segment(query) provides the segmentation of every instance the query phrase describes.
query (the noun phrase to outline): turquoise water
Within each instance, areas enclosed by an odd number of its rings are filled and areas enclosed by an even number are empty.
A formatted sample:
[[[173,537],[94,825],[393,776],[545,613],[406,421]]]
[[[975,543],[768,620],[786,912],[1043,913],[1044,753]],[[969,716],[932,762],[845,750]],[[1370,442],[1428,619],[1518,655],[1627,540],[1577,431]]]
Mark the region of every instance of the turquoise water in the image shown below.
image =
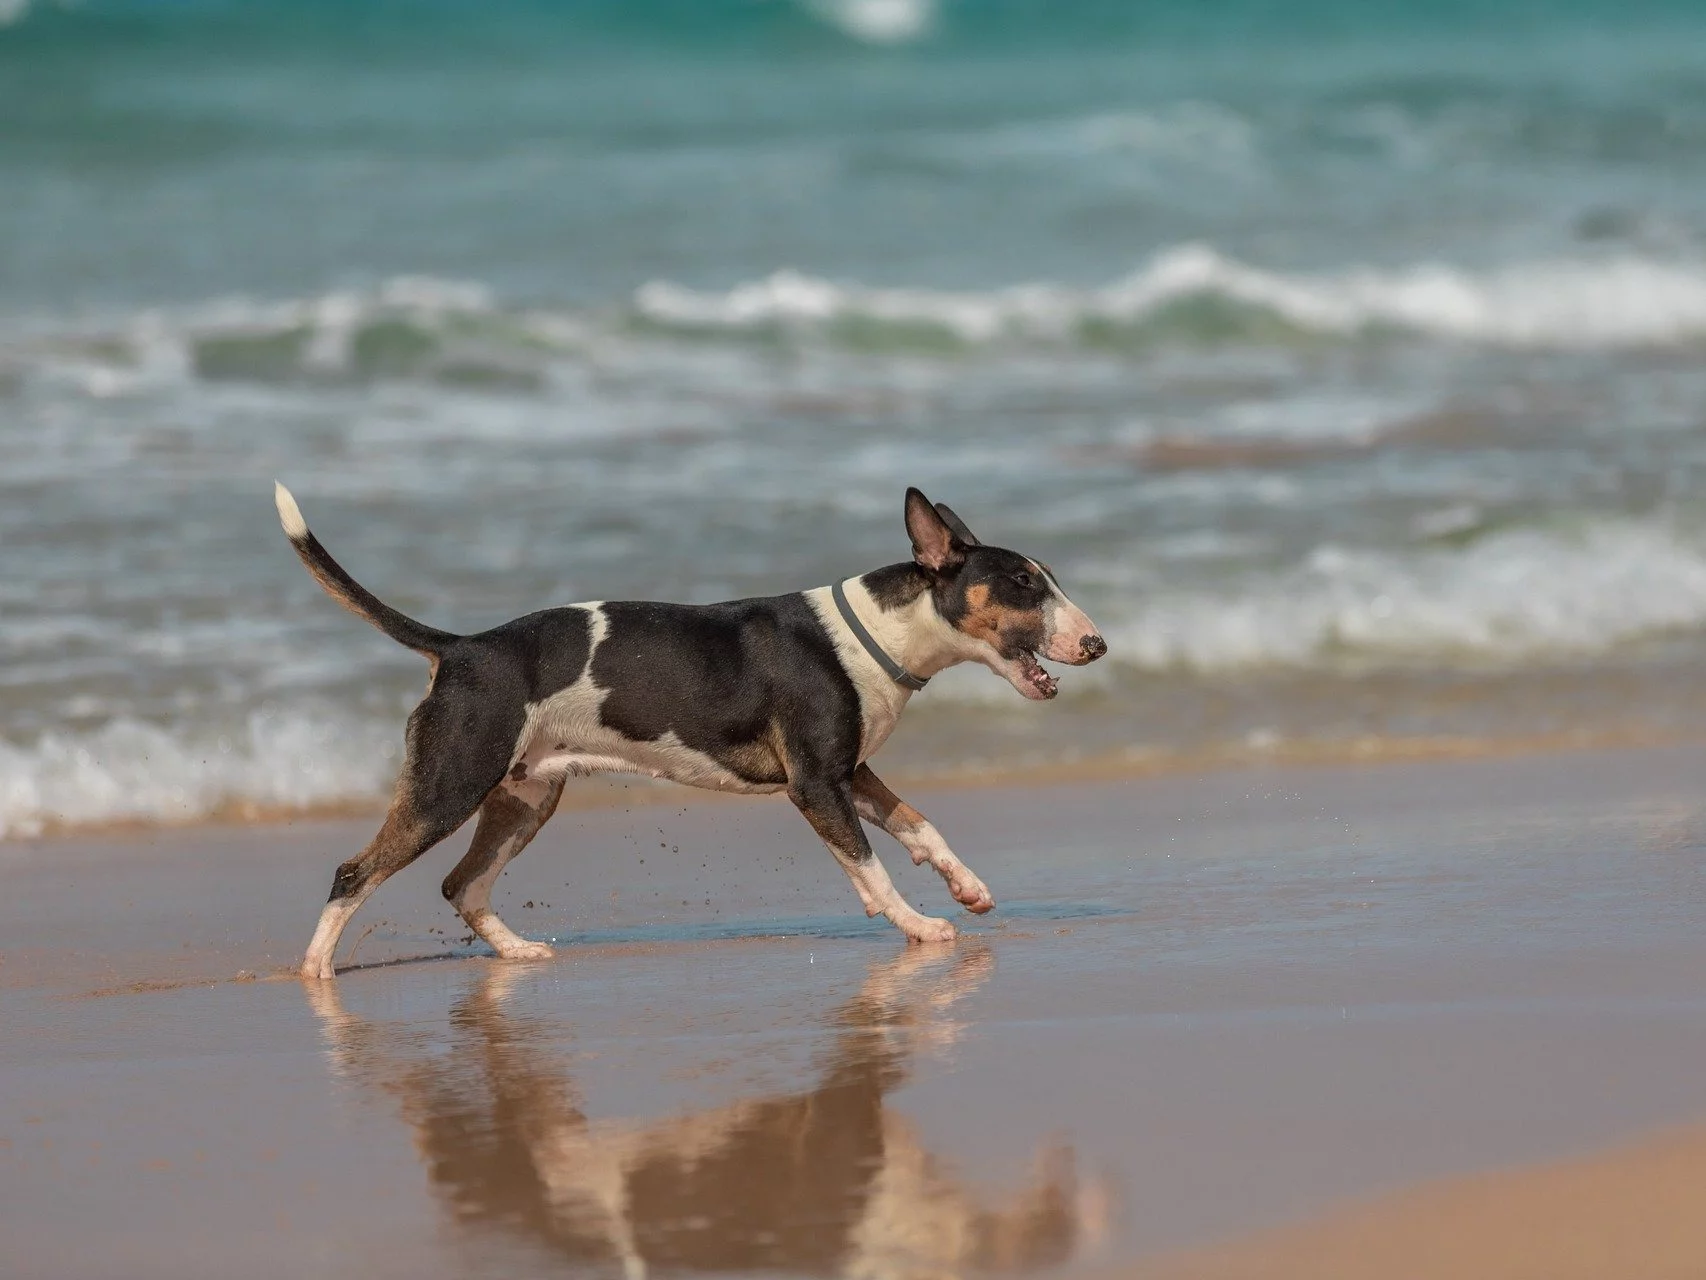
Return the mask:
[[[901,556],[900,490],[914,482],[965,512],[982,535],[1048,557],[1114,642],[1110,661],[1067,678],[1060,703],[1028,710],[987,675],[942,681],[892,750],[916,764],[1433,734],[1477,736],[1687,727],[1706,619],[1706,12],[1693,5],[1056,4],[910,0],[452,5],[448,3],[0,3],[0,828],[374,796],[394,769],[399,713],[420,686],[414,663],[322,601],[276,535],[269,484],[285,478],[328,545],[381,594],[443,626],[472,629],[556,601],[613,596],[707,599],[808,586]]]
[[[422,4],[111,1],[24,9],[0,43],[0,110],[7,121],[0,266],[9,299],[44,306],[201,300],[233,291],[288,298],[405,273],[478,281],[510,298],[558,305],[618,302],[650,278],[721,289],[788,267],[875,284],[979,289],[1037,279],[1098,286],[1176,244],[1200,241],[1268,268],[1328,270],[1440,258],[1466,268],[1576,250],[1585,241],[1668,245],[1699,223],[1706,99],[1700,40],[1706,24],[1695,5],[1067,4],[885,0]]]

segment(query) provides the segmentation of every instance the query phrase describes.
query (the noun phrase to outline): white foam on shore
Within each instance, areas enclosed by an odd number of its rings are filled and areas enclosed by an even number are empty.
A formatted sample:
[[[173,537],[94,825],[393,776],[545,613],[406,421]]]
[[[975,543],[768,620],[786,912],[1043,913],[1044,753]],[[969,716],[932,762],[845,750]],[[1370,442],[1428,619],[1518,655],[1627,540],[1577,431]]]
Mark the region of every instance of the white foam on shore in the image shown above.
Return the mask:
[[[393,782],[399,762],[398,726],[264,709],[223,735],[204,727],[174,730],[130,719],[118,719],[92,731],[53,731],[26,745],[0,740],[0,837],[30,836],[55,827],[74,827],[121,821],[188,822],[233,808],[298,809],[383,797]]]
[[[1515,529],[1490,535],[1459,548],[1423,550],[1402,554],[1320,546],[1299,566],[1220,592],[1197,589],[1149,591],[1136,595],[1125,620],[1108,628],[1112,659],[1147,671],[1188,670],[1209,673],[1268,667],[1324,667],[1340,662],[1506,665],[1598,654],[1633,640],[1706,626],[1706,541],[1654,521],[1600,520],[1576,530]]]

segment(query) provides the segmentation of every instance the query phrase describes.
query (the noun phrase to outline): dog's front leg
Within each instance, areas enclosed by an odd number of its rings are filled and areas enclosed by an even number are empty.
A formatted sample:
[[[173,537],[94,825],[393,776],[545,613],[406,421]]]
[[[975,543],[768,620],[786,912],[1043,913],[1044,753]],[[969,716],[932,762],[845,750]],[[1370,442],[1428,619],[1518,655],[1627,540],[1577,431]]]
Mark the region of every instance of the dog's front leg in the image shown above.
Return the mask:
[[[954,926],[945,919],[926,917],[905,902],[871,848],[855,811],[851,786],[848,782],[808,776],[791,781],[788,795],[840,863],[859,894],[869,916],[883,915],[913,942],[951,942],[958,934]]]
[[[866,764],[860,764],[853,775],[852,788],[855,805],[860,816],[885,830],[907,849],[915,865],[930,864],[943,878],[955,899],[973,913],[982,914],[994,908],[995,900],[982,880],[961,862],[935,828],[922,814],[890,791]]]

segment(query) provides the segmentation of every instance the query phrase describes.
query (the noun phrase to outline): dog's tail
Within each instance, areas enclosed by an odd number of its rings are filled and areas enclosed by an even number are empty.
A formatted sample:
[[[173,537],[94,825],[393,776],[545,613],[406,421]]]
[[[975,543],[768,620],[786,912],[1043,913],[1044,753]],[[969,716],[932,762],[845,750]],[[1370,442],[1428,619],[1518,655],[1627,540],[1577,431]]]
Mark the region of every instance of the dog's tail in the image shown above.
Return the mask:
[[[418,622],[387,605],[358,583],[338,564],[309,529],[294,498],[282,484],[275,482],[275,501],[282,526],[296,553],[319,585],[335,600],[353,613],[369,622],[397,642],[434,660],[460,637]]]

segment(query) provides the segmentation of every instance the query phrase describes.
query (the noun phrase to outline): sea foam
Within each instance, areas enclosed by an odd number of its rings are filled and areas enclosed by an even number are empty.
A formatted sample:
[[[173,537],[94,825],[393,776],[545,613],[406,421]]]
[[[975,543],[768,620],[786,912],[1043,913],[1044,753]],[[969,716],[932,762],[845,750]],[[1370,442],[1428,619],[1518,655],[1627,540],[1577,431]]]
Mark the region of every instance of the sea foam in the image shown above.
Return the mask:
[[[1420,549],[1405,553],[1320,545],[1300,563],[1223,590],[1163,589],[1130,593],[1124,616],[1106,626],[1112,659],[1150,672],[1183,669],[1207,673],[1268,667],[1329,668],[1349,662],[1359,665],[1503,666],[1600,654],[1622,644],[1706,624],[1706,541],[1658,521],[1599,519],[1576,529],[1517,528],[1486,535],[1461,547]]]
[[[1170,248],[1126,277],[1090,289],[1046,282],[964,291],[840,282],[789,269],[715,292],[657,280],[639,287],[625,306],[511,308],[477,283],[400,277],[373,289],[274,301],[228,298],[193,305],[79,319],[16,316],[0,325],[13,376],[78,385],[97,398],[129,394],[191,379],[217,383],[330,384],[413,380],[496,397],[539,393],[572,364],[651,348],[651,359],[695,367],[704,356],[669,344],[672,336],[746,343],[755,338],[924,357],[990,346],[1062,354],[1156,345],[1290,344],[1398,332],[1457,342],[1521,349],[1606,349],[1671,346],[1706,338],[1706,263],[1632,256],[1535,261],[1479,270],[1443,264],[1288,273],[1251,265],[1206,245]]]
[[[1077,575],[1110,642],[1107,661],[1065,674],[1066,700],[1117,698],[1121,672],[1217,674],[1385,669],[1490,670],[1592,658],[1627,644],[1706,625],[1706,536],[1664,521],[1600,518],[1572,527],[1511,528],[1452,546],[1422,543],[1407,551],[1370,551],[1325,543],[1288,568],[1259,573],[1221,588],[1120,585],[1120,566],[1084,564]],[[202,724],[160,725],[122,717],[95,729],[53,731],[26,742],[0,741],[0,838],[117,822],[178,823],[214,816],[305,811],[384,798],[401,760],[397,716],[362,715],[314,701],[302,708],[264,707],[225,730]],[[981,668],[966,667],[934,682],[922,713],[950,705],[1015,708],[1013,691]]]
[[[934,326],[966,344],[1011,340],[1073,341],[1115,328],[1162,322],[1179,304],[1208,298],[1269,315],[1307,333],[1346,336],[1384,327],[1451,339],[1519,347],[1611,347],[1670,343],[1706,333],[1706,264],[1629,256],[1535,261],[1479,270],[1433,262],[1395,268],[1356,267],[1320,272],[1282,272],[1248,264],[1206,245],[1192,243],[1161,252],[1138,271],[1106,285],[1084,290],[1046,282],[984,291],[949,291],[840,283],[788,269],[722,292],[697,291],[665,281],[647,283],[635,293],[635,310],[654,323],[701,329],[824,328],[848,321]]]
[[[187,822],[224,812],[303,810],[381,797],[394,779],[399,759],[399,726],[356,720],[333,713],[261,709],[227,733],[201,726],[170,729],[133,719],[117,719],[91,731],[52,731],[25,745],[0,739],[0,837],[30,836],[46,830],[132,821],[151,823]]]

